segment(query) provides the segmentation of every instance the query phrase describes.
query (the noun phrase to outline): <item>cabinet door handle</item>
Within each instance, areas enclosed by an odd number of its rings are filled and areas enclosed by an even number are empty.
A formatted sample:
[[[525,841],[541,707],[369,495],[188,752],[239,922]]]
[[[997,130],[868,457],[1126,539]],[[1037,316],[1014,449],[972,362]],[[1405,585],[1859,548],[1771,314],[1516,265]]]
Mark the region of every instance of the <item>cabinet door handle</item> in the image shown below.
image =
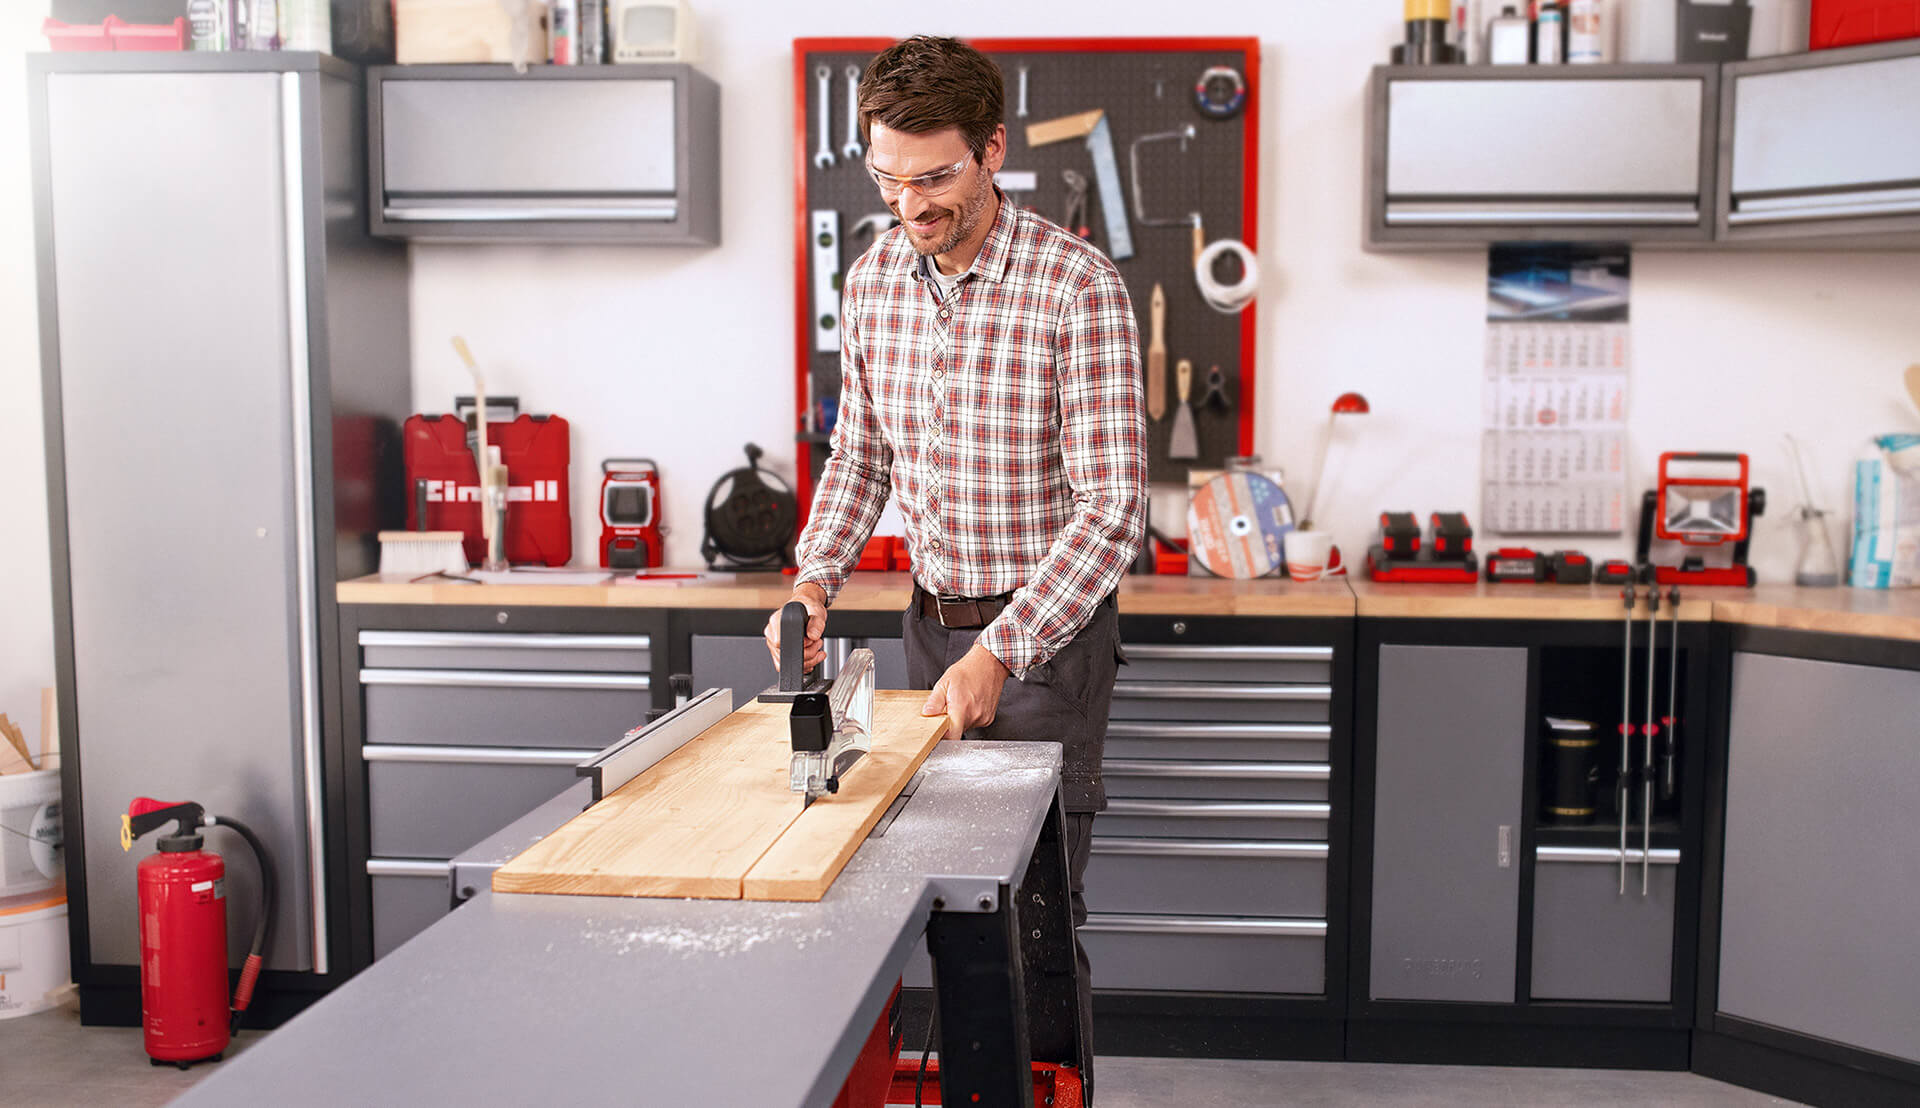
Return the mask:
[[[610,635],[576,634],[428,632],[362,630],[357,637],[361,647],[413,648],[496,649],[643,651],[651,649],[650,635]]]
[[[1091,843],[1092,854],[1202,858],[1225,858],[1326,859],[1330,853],[1327,843],[1290,842],[1180,840],[1169,839],[1101,838],[1096,836]]]
[[[1115,681],[1115,696],[1155,700],[1267,700],[1326,701],[1331,699],[1331,689],[1329,685],[1122,681]]]
[[[371,686],[453,687],[643,691],[650,688],[649,675],[527,672],[523,671],[486,671],[414,669],[361,669],[360,683]]]
[[[393,859],[373,858],[366,861],[366,870],[369,876],[384,877],[449,878],[454,866],[451,861],[442,861],[415,859]]]
[[[1193,778],[1251,780],[1313,780],[1324,781],[1330,779],[1330,765],[1325,763],[1284,763],[1119,759],[1108,759],[1103,762],[1102,771],[1107,776],[1162,778]]]
[[[1288,937],[1325,937],[1327,930],[1325,920],[1239,918],[1233,917],[1156,916],[1113,914],[1091,914],[1080,929],[1087,931],[1163,934]]]
[[[1333,651],[1331,646],[1280,646],[1127,644],[1123,648],[1130,660],[1169,661],[1331,661]]]
[[[581,749],[450,746],[379,744],[362,747],[362,760],[373,763],[447,764],[573,767],[600,754],[599,750]]]
[[[1611,847],[1584,847],[1538,846],[1535,851],[1536,862],[1615,865],[1624,859],[1621,852]],[[1643,860],[1642,852],[1629,848],[1624,857],[1627,862],[1645,861],[1655,865],[1679,865],[1682,853],[1677,849],[1656,848],[1646,852]]]
[[[1109,799],[1106,814],[1117,816],[1166,816],[1186,818],[1215,819],[1323,820],[1330,818],[1331,804],[1312,802],[1177,800],[1161,800],[1126,798]]]
[[[1331,724],[1268,724],[1131,721],[1115,720],[1108,725],[1108,737],[1137,738],[1285,740],[1329,741],[1331,737]]]

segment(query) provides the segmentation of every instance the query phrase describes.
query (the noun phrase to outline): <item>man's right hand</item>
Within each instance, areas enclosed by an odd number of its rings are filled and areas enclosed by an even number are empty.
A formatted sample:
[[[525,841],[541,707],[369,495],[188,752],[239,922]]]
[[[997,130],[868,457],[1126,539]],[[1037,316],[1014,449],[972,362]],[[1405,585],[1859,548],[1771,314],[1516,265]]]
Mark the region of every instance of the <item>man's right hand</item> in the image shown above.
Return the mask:
[[[824,656],[823,636],[827,613],[825,593],[818,584],[804,583],[795,588],[788,602],[799,601],[806,606],[808,613],[805,642],[803,650],[803,672],[810,672],[819,666]],[[780,609],[775,609],[767,623],[764,635],[776,672],[780,665]]]

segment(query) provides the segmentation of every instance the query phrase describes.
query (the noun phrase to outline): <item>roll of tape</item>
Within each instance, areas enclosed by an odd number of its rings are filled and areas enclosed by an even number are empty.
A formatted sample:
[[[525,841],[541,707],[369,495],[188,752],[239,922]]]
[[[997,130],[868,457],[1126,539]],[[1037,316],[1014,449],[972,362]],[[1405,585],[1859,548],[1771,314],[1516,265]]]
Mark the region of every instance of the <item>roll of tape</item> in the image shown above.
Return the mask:
[[[1211,243],[1202,250],[1195,263],[1195,281],[1203,298],[1214,310],[1227,314],[1242,312],[1255,299],[1259,280],[1258,262],[1255,253],[1240,240],[1223,239]],[[1212,276],[1212,267],[1221,255],[1232,253],[1241,263],[1243,271],[1242,279],[1230,286],[1224,285]]]

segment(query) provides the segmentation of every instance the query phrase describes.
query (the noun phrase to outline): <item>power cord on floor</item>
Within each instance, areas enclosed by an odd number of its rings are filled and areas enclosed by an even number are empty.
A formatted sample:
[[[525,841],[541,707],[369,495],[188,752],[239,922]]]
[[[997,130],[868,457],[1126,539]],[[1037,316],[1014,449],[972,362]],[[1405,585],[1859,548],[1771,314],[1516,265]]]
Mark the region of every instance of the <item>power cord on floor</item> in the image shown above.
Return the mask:
[[[915,1108],[924,1108],[922,1097],[923,1093],[923,1085],[926,1075],[928,1060],[938,1024],[938,1005],[936,992],[935,1001],[923,1042],[923,1049],[921,1055],[915,1084],[914,1103]]]

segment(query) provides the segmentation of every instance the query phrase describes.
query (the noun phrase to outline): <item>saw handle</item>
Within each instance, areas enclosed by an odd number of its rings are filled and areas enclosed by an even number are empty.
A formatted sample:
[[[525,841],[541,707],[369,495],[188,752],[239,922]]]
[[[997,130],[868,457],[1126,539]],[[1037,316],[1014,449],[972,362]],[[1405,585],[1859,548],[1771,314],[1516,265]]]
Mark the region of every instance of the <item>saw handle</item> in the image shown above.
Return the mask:
[[[796,600],[784,604],[780,616],[780,644],[779,691],[784,692],[800,692],[805,683],[804,659],[809,613],[806,604]]]

